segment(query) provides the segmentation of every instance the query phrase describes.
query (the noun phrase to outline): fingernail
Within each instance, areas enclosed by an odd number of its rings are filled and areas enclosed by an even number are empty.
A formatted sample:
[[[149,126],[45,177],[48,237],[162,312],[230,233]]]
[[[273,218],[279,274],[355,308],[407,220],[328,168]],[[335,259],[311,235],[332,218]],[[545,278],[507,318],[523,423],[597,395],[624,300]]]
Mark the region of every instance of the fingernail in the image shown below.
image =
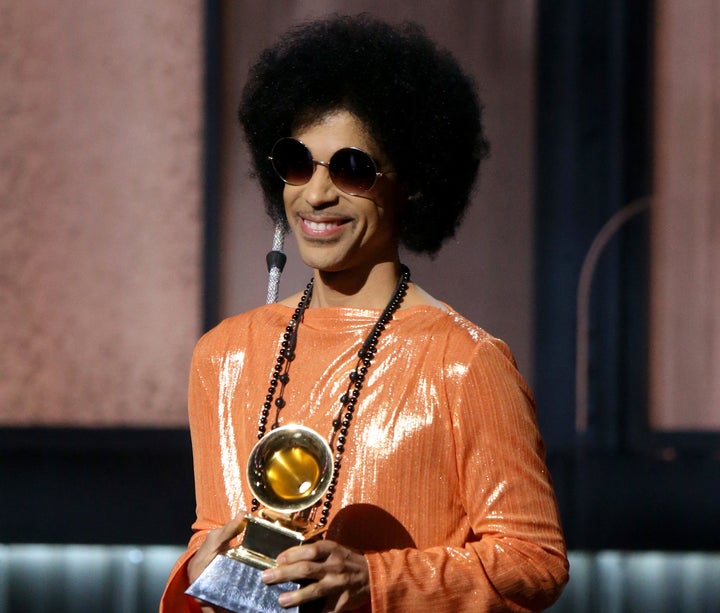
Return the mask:
[[[270,569],[266,569],[268,570],[263,571],[261,575],[263,581],[267,583],[272,582],[275,578],[275,574],[274,570]]]
[[[283,607],[287,607],[288,605],[292,604],[292,595],[288,593],[283,593],[278,596],[278,604]]]

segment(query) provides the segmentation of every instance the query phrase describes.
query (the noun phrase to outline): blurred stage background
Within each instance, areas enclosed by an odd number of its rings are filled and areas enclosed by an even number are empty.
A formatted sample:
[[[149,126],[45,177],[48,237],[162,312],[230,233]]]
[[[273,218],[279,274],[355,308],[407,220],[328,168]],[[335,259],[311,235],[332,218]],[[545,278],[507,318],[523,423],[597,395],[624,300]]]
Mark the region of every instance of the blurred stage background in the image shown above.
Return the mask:
[[[263,303],[272,228],[250,174],[234,111],[248,66],[259,51],[295,22],[337,10],[374,13],[392,20],[414,19],[453,52],[478,82],[493,148],[462,230],[434,261],[407,256],[416,281],[509,344],[537,394],[538,414],[572,555],[571,582],[555,611],[720,611],[720,325],[720,107],[720,5],[715,1],[457,0],[384,3],[380,0],[110,2],[0,1],[0,446],[0,611],[71,611],[79,606],[107,611],[154,611],[168,570],[187,540],[194,515],[192,463],[186,424],[185,390],[190,354],[196,338],[223,317]],[[283,295],[298,291],[309,276],[288,243],[289,262],[280,287]]]

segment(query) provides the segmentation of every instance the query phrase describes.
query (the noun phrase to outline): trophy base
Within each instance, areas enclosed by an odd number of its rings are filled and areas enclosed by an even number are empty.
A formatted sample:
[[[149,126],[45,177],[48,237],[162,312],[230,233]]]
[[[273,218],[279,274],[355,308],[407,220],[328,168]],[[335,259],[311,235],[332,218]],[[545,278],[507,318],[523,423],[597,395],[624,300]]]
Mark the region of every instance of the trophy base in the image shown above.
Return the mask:
[[[236,613],[299,613],[307,609],[298,607],[284,608],[278,604],[277,598],[282,593],[300,589],[299,583],[287,582],[267,586],[261,579],[261,570],[225,555],[218,555],[189,587],[186,594]]]

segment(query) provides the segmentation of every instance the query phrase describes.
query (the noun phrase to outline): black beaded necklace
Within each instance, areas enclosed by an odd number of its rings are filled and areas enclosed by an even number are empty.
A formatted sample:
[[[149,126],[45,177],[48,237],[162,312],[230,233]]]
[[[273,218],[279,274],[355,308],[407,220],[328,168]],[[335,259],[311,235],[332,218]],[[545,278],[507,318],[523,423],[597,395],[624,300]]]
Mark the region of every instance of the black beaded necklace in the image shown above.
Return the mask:
[[[348,375],[348,388],[340,398],[340,407],[336,417],[333,421],[330,445],[334,450],[334,472],[323,504],[319,523],[324,526],[327,522],[335,492],[348,432],[366,375],[375,355],[379,338],[406,295],[410,278],[410,271],[405,265],[401,265],[400,276],[392,297],[364,341],[357,355],[358,359],[354,368]],[[268,420],[274,403],[275,409],[275,419],[270,429],[279,427],[279,416],[286,403],[283,396],[285,388],[289,381],[289,368],[295,357],[295,350],[299,325],[312,297],[313,279],[304,290],[302,297],[289,322],[282,337],[279,354],[274,365],[267,394],[259,418],[257,439],[262,439],[266,432]],[[261,503],[256,499],[252,499],[252,511],[256,511]]]

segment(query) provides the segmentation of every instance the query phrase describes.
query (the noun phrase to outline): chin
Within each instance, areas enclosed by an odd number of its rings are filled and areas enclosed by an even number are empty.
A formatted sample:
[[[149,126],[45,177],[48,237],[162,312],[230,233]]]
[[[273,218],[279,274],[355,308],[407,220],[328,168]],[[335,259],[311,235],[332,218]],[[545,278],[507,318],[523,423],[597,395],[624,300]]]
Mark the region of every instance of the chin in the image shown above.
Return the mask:
[[[299,249],[299,254],[303,262],[312,269],[327,272],[338,272],[351,266],[351,260],[346,252],[338,252],[335,247],[304,247],[300,244]]]
[[[321,260],[316,259],[318,258],[302,258],[305,264],[312,269],[322,272],[334,273],[343,271],[351,267],[350,265],[344,262]]]

